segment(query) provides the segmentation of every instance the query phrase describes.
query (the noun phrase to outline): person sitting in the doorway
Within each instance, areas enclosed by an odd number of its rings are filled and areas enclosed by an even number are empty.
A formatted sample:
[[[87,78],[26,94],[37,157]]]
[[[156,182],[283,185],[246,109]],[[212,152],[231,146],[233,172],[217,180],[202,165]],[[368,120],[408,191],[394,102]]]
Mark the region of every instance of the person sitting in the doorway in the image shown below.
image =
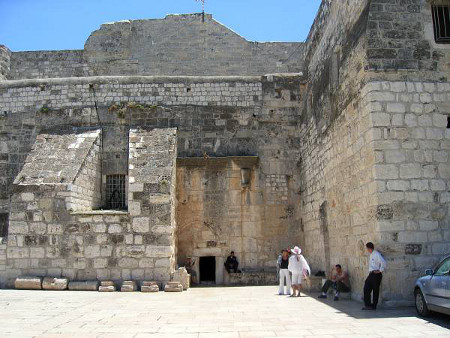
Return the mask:
[[[342,293],[350,292],[350,285],[348,273],[343,270],[341,265],[337,264],[333,270],[331,274],[331,278],[326,281],[322,289],[322,294],[317,298],[327,298],[327,292],[331,286],[335,291],[335,295],[334,300],[338,302],[341,291]]]
[[[279,278],[279,295],[285,295],[284,291],[285,279],[286,281],[286,294],[289,295],[291,294],[291,280],[290,273],[288,269],[289,263],[289,257],[290,253],[287,249],[283,249],[277,261],[277,266]]]
[[[194,271],[195,260],[190,257],[187,257],[185,265],[185,267],[190,276],[191,280],[191,284],[197,284],[197,275],[195,269]]]
[[[230,255],[227,258],[224,264],[225,268],[228,273],[236,273],[240,272],[238,269],[239,263],[236,257],[235,256],[234,251],[231,251]]]

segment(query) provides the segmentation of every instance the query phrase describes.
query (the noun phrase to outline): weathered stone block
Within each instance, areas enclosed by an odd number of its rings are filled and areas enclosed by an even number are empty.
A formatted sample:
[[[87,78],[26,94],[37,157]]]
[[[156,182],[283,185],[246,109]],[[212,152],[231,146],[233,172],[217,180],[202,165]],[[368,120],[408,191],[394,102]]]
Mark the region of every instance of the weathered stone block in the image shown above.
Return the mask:
[[[154,281],[142,281],[141,284],[141,292],[158,292],[160,291],[158,283]]]
[[[42,288],[42,278],[40,277],[17,277],[15,281],[15,287],[16,289],[35,290],[41,290]]]
[[[183,290],[183,286],[178,282],[168,282],[165,286],[164,291],[167,292],[182,292]]]
[[[64,278],[45,277],[43,280],[42,284],[42,288],[45,290],[63,290],[67,289],[68,283],[68,279]]]
[[[99,282],[97,281],[70,281],[68,285],[68,289],[74,291],[97,291],[99,286]]]
[[[183,290],[187,290],[190,286],[190,276],[187,271],[186,268],[182,267],[183,268],[180,268],[173,273],[173,278],[171,279],[175,282],[179,282],[182,285],[183,289]]]
[[[116,290],[115,286],[99,286],[98,291],[99,292],[115,292]]]
[[[124,281],[122,284],[121,288],[121,292],[133,292],[137,290],[137,285],[135,281]]]

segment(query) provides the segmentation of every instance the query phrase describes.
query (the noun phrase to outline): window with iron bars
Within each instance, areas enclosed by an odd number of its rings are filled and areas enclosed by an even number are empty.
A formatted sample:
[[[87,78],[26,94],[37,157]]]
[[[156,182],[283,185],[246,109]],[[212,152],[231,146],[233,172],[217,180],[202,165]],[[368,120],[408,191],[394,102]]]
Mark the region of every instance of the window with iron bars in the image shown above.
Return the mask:
[[[437,5],[432,5],[432,13],[434,30],[434,34],[436,43],[450,43],[450,5],[439,5],[435,4]]]
[[[112,210],[122,210],[126,209],[126,205],[125,201],[126,197],[125,188],[125,175],[106,175],[106,208]]]

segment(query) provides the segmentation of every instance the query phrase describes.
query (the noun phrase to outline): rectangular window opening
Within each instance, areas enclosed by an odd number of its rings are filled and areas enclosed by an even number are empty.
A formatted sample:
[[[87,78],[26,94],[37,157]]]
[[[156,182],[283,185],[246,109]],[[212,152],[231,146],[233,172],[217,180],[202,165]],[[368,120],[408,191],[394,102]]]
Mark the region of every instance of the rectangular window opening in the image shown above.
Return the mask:
[[[436,43],[450,43],[450,5],[432,5],[432,13],[434,30],[434,34]]]
[[[450,116],[448,116],[447,119],[447,128],[450,129]]]
[[[7,213],[0,213],[0,244],[2,243],[3,239],[7,237],[8,233],[9,214]]]
[[[125,175],[106,175],[106,208],[109,210],[126,210],[126,205],[125,200],[126,202],[125,181]]]

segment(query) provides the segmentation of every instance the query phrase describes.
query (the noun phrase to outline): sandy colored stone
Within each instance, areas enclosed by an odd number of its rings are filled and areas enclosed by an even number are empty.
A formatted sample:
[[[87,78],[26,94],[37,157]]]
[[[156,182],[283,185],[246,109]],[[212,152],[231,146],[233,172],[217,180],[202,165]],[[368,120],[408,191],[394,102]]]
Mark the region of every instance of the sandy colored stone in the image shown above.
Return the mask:
[[[15,281],[15,288],[17,289],[21,289],[38,290],[42,289],[42,278],[40,277],[17,277]]]
[[[112,292],[116,291],[116,290],[115,286],[100,286],[98,289],[99,292]]]
[[[167,292],[182,292],[183,290],[183,286],[178,282],[168,282],[165,286],[164,291]]]
[[[121,292],[133,292],[137,290],[137,285],[135,281],[124,281],[121,287]]]
[[[68,283],[68,279],[66,278],[44,277],[42,284],[42,288],[46,290],[63,290],[67,289]]]
[[[99,282],[97,281],[71,281],[73,282],[69,282],[68,289],[74,291],[97,291],[99,286]]]

